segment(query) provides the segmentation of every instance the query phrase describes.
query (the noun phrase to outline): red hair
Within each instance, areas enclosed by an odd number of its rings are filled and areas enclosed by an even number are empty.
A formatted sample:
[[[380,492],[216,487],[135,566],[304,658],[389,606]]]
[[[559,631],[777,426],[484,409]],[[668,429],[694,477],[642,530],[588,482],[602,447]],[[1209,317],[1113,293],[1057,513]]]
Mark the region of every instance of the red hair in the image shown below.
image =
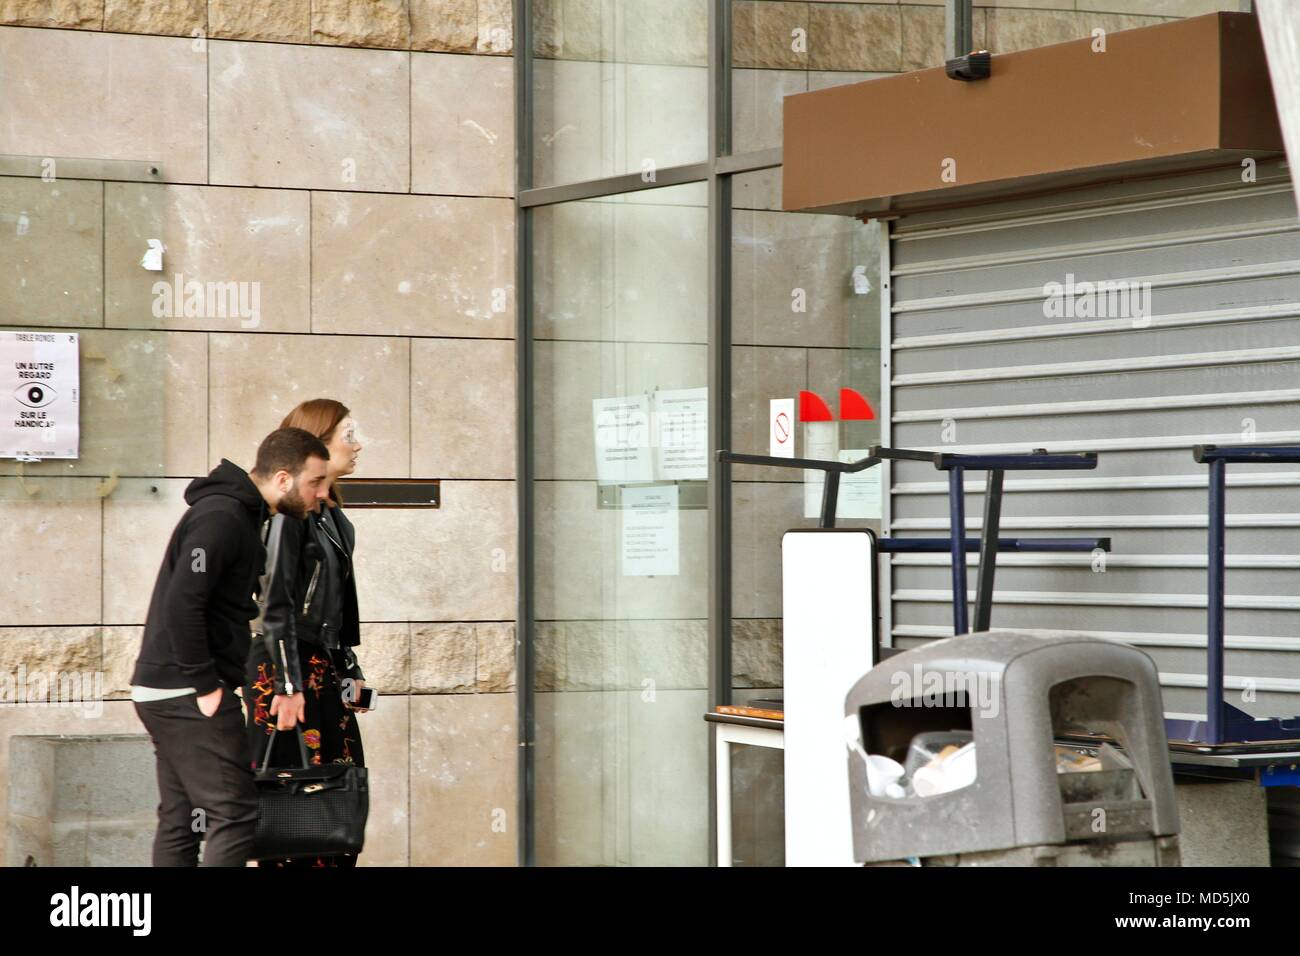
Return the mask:
[[[291,427],[303,429],[318,437],[322,442],[328,445],[340,423],[350,415],[350,409],[336,400],[320,398],[302,402],[291,411],[283,420],[280,427],[285,428]],[[333,505],[342,504],[342,498],[337,482],[331,482],[329,496]]]

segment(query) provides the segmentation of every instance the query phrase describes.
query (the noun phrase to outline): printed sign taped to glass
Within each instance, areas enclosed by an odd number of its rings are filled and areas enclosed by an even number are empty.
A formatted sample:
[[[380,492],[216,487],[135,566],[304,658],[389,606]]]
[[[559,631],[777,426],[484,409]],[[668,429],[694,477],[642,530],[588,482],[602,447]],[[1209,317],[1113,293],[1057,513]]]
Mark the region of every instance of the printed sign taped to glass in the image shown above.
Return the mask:
[[[27,460],[77,458],[79,445],[79,338],[77,333],[55,332],[0,331],[0,433],[0,457]]]

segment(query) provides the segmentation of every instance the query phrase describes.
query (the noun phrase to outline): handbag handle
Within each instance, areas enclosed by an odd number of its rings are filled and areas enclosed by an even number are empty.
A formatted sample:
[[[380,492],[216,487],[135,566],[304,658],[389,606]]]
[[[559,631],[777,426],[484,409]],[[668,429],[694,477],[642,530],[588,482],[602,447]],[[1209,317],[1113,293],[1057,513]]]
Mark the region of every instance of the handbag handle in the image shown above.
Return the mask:
[[[300,756],[302,763],[302,769],[308,769],[310,765],[307,749],[300,722],[295,728],[298,741]],[[278,727],[273,727],[272,732],[269,738],[260,769],[267,770],[275,737],[278,732]]]

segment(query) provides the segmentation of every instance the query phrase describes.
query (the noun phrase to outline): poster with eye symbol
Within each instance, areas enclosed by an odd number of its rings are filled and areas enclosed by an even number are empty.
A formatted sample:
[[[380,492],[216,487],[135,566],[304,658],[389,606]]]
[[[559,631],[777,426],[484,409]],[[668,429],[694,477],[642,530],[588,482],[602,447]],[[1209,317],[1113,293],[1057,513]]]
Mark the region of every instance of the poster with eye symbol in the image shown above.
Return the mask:
[[[46,459],[77,459],[79,446],[79,334],[64,332],[0,331],[0,458],[13,458],[26,461]]]

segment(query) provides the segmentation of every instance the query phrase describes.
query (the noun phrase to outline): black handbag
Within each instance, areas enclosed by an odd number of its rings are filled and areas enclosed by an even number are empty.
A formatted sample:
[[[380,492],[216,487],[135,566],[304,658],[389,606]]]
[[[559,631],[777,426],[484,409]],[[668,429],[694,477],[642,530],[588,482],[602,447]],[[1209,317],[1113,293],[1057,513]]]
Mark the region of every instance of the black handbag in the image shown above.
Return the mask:
[[[251,860],[288,859],[362,852],[369,805],[367,769],[350,764],[338,763],[311,765],[301,730],[298,726],[297,735],[302,766],[293,768],[272,768],[268,766],[277,730],[272,731],[260,769],[255,773],[255,785],[258,791],[259,813]]]

